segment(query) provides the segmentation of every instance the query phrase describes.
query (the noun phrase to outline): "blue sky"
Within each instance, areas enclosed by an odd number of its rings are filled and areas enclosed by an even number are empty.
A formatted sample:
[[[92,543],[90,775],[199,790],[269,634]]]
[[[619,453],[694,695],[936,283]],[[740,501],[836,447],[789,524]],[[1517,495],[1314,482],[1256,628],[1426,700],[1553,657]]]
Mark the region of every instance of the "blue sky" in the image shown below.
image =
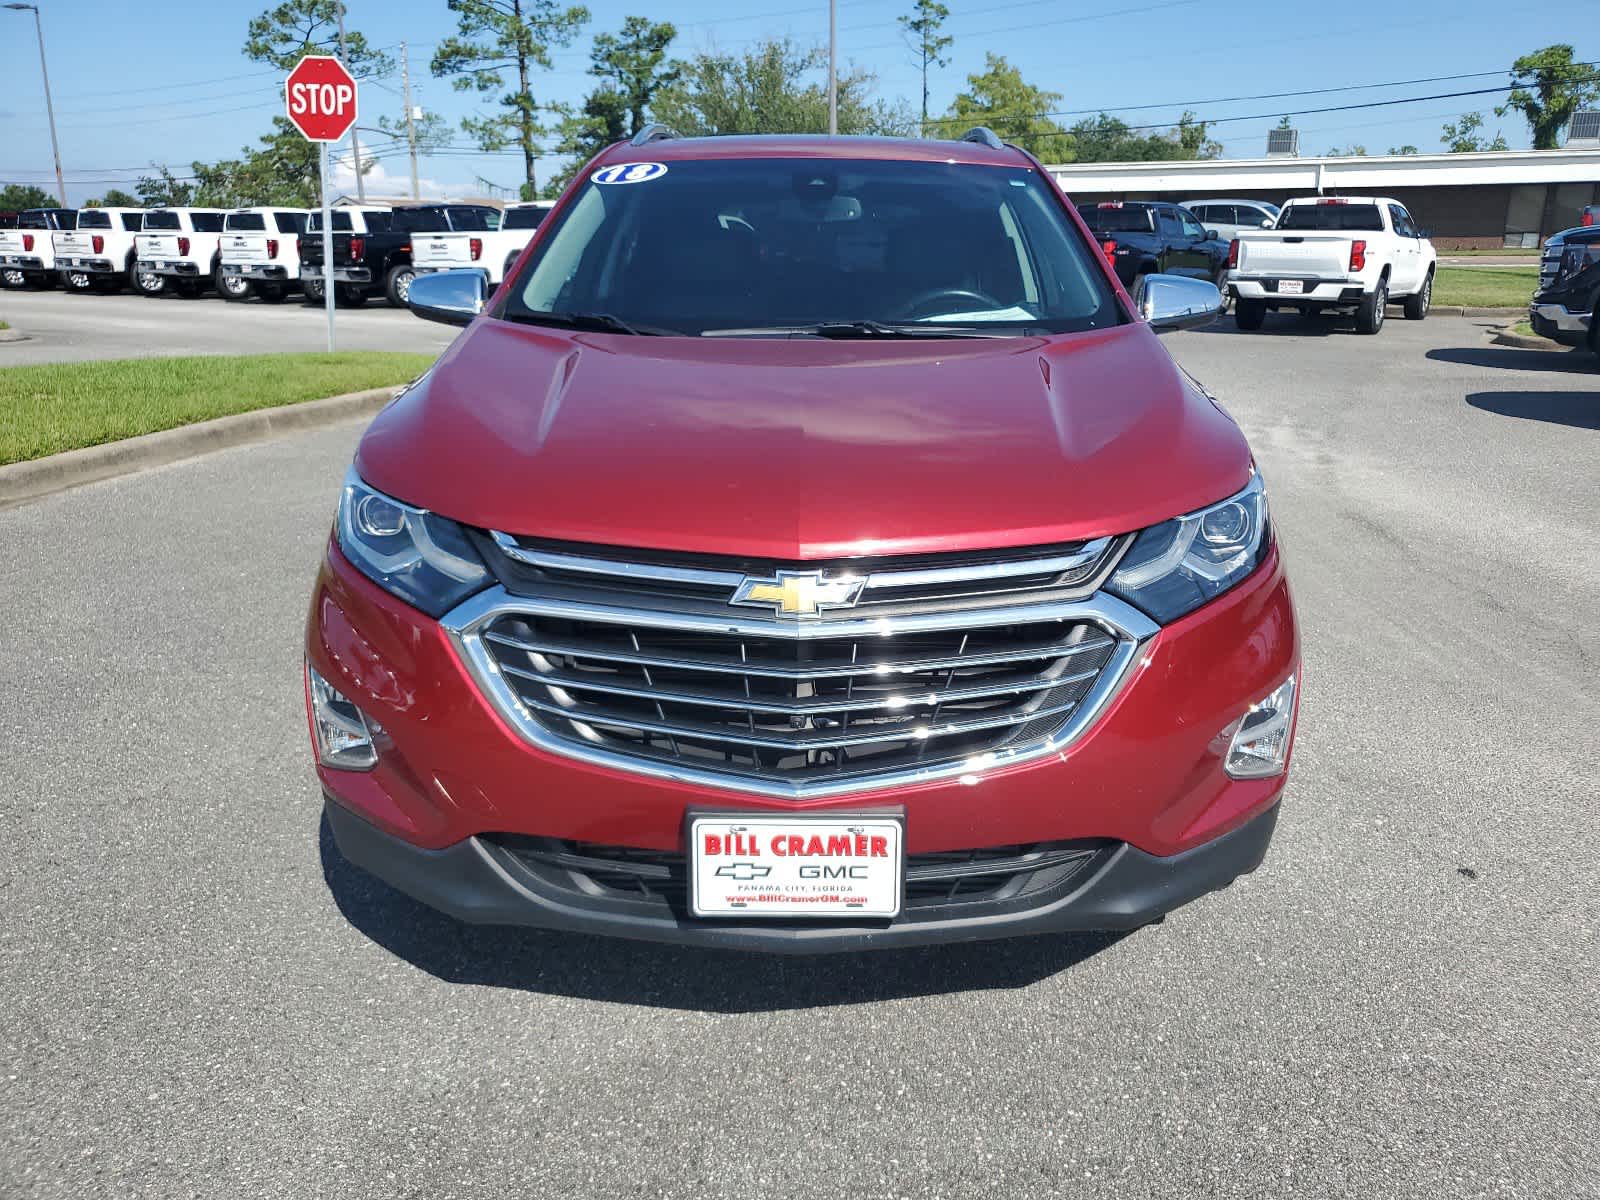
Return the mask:
[[[1267,0],[1108,0],[1080,7],[1058,0],[950,0],[951,63],[933,81],[932,107],[941,112],[990,50],[1008,57],[1031,83],[1063,93],[1062,110],[1121,110],[1130,124],[1172,121],[1187,105],[1208,117],[1254,117],[1220,124],[1213,130],[1229,157],[1258,156],[1278,112],[1496,86],[1499,76],[1263,101],[1200,104],[1217,98],[1504,70],[1517,55],[1557,41],[1575,42],[1580,59],[1600,59],[1600,31],[1581,32],[1572,5],[1506,6],[1502,0],[1359,0],[1291,6]],[[189,162],[231,156],[262,133],[279,105],[278,74],[241,56],[246,24],[269,0],[40,0],[69,197],[75,203],[162,161],[180,172]],[[678,54],[709,48],[739,49],[767,36],[788,35],[805,44],[825,44],[828,9],[796,0],[670,0],[642,6],[629,0],[594,0],[588,33],[616,29],[631,12],[671,20],[680,27]],[[1502,128],[1513,148],[1528,146],[1527,125],[1517,116],[1493,117],[1495,94],[1296,117],[1305,154],[1358,141],[1375,154],[1405,142],[1436,151],[1440,125],[1465,110],[1484,110],[1490,132]],[[31,13],[0,11],[0,180],[52,183],[51,162]],[[416,101],[456,123],[484,102],[429,76],[426,63],[436,42],[454,31],[444,0],[347,0],[350,24],[381,47],[410,42]],[[910,0],[840,0],[840,59],[874,71],[880,96],[917,102],[918,73],[894,23]],[[517,158],[455,152],[423,161],[422,176],[457,193],[471,190],[475,176],[512,187],[520,181]],[[536,81],[543,99],[577,102],[588,88],[586,34]],[[401,112],[398,75],[363,92],[362,124]],[[403,155],[383,158],[372,189],[401,191],[407,168]]]

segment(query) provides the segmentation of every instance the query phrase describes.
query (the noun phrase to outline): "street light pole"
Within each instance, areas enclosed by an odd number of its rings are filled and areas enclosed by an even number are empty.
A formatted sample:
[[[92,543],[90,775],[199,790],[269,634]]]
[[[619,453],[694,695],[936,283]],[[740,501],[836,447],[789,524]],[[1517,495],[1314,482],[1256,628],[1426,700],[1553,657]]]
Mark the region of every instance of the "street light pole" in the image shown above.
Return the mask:
[[[837,0],[829,0],[829,63],[828,76],[829,136],[835,136],[838,132],[837,107]]]
[[[353,126],[351,132],[352,151],[354,162],[355,180],[358,203],[362,204],[366,203],[359,139]],[[338,20],[339,56],[348,71],[349,67],[346,55],[344,17],[344,3],[340,0],[337,4]]]
[[[61,204],[64,208],[67,203],[50,91],[40,16],[40,11],[36,5],[23,3],[8,3],[3,6],[8,9],[20,11],[31,10],[35,18],[41,65],[50,131],[58,196]]]

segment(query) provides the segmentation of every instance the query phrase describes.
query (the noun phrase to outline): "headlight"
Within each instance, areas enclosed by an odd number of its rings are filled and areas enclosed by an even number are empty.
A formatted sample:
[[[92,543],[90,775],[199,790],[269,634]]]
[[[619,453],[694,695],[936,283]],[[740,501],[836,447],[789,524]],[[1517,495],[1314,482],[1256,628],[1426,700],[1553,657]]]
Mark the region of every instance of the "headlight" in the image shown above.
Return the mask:
[[[1241,492],[1213,506],[1142,530],[1108,583],[1107,590],[1145,611],[1159,622],[1167,623],[1195,609],[1246,577],[1264,559],[1271,542],[1267,504],[1260,474],[1255,474]]]
[[[428,511],[406,505],[367,486],[352,469],[346,476],[337,518],[337,540],[343,554],[372,581],[435,618],[489,582],[489,573],[461,527],[455,522]]]

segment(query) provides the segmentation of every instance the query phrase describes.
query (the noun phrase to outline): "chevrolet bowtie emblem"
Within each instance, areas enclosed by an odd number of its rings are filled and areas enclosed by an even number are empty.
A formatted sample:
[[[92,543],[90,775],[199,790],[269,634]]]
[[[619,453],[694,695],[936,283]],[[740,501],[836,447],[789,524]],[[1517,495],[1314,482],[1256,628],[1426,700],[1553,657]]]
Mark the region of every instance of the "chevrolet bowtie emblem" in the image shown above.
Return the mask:
[[[746,862],[736,862],[731,864],[725,864],[719,867],[715,873],[716,877],[731,878],[737,881],[749,881],[770,876],[772,867]]]
[[[733,604],[768,607],[781,616],[818,617],[824,609],[850,607],[856,603],[863,584],[860,578],[846,577],[823,580],[821,572],[799,572],[777,571],[774,578],[744,577],[732,599]]]

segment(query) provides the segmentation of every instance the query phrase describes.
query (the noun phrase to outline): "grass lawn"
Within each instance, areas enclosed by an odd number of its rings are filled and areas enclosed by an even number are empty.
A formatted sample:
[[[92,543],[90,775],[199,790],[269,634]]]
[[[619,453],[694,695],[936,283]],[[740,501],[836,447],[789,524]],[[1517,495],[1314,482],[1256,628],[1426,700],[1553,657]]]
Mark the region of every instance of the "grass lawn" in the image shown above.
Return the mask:
[[[1442,257],[1459,257],[1466,256],[1481,257],[1532,256],[1536,257],[1542,252],[1539,246],[1527,248],[1513,248],[1505,247],[1451,250],[1439,250],[1438,254]]]
[[[431,355],[382,352],[343,352],[237,356],[206,356],[140,359],[0,368],[0,466],[237,413],[402,383],[420,374],[434,361]]]
[[[1442,306],[1498,307],[1527,306],[1537,285],[1538,267],[1534,265],[1495,267],[1451,267],[1442,265],[1436,268],[1433,303]]]
[[[1530,321],[1524,320],[1515,323],[1509,326],[1507,331],[1521,336],[1532,337],[1537,336],[1532,326]]]

